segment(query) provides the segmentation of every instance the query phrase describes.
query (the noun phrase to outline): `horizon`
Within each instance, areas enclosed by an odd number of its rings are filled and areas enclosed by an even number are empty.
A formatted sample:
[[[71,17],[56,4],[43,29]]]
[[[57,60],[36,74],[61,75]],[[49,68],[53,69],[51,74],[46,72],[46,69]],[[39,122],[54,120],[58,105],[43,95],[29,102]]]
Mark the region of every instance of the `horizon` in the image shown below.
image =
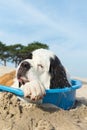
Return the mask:
[[[56,0],[52,1],[48,0],[49,1],[43,0],[38,0],[38,2],[35,0],[12,0],[2,1],[0,0],[0,6],[1,4],[0,11],[0,41],[1,41],[7,45],[18,43],[24,44],[26,45],[34,41],[39,41],[39,42],[47,44],[52,51],[57,55],[63,64],[65,68],[67,68],[71,76],[87,77],[87,40],[86,36],[87,32],[87,9],[86,4],[87,6],[87,1],[85,0],[81,1],[81,0],[74,1],[76,0],[71,1],[69,0],[65,1],[65,0],[58,1]]]

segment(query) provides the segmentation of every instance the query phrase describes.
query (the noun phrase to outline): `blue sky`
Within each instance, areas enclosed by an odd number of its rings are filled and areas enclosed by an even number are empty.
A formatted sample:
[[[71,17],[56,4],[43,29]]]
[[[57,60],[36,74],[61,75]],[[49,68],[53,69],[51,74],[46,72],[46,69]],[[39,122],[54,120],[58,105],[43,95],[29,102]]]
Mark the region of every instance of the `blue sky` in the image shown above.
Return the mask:
[[[0,0],[0,41],[1,41],[7,44],[12,44],[19,43],[26,44],[35,41],[37,41],[48,44],[51,50],[55,52],[55,53],[61,60],[64,65],[69,71],[72,76],[87,77],[87,0]]]

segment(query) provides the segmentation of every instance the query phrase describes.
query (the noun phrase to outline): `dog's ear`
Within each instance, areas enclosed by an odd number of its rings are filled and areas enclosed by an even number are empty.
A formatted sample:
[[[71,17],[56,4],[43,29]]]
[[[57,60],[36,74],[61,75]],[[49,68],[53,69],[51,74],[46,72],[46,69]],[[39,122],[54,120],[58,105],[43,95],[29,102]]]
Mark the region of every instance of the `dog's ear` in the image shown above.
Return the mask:
[[[50,87],[51,88],[57,88],[70,87],[71,86],[67,78],[66,72],[63,66],[57,56],[55,56],[55,57],[50,59],[50,67],[49,72],[51,76]]]

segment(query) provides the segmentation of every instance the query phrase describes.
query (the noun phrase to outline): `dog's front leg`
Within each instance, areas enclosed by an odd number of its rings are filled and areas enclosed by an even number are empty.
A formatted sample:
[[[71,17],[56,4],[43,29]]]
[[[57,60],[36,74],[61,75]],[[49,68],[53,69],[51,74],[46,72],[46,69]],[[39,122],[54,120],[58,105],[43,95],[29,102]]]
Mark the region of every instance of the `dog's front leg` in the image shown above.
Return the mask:
[[[36,80],[32,80],[34,81],[28,82],[24,85],[21,86],[21,88],[24,92],[24,97],[28,97],[32,100],[38,101],[36,100],[42,99],[45,94],[45,87],[39,82],[41,81]]]

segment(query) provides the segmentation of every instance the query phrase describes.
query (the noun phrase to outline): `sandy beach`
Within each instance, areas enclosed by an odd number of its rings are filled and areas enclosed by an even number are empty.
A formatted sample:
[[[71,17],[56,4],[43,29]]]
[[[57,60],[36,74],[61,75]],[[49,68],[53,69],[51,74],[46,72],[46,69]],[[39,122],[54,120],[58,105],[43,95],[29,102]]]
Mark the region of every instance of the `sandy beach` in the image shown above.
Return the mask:
[[[87,92],[87,79],[75,77],[75,79],[77,79],[81,80],[83,84],[82,88],[78,89],[76,95],[76,103],[73,109],[68,110],[64,110],[60,109],[48,104],[44,105],[42,105],[28,104],[21,101],[14,95],[10,93],[6,93],[6,92],[1,93],[2,96],[0,96],[0,130],[87,130]],[[7,67],[0,66],[0,76],[1,76],[7,73],[11,72],[16,69]]]

